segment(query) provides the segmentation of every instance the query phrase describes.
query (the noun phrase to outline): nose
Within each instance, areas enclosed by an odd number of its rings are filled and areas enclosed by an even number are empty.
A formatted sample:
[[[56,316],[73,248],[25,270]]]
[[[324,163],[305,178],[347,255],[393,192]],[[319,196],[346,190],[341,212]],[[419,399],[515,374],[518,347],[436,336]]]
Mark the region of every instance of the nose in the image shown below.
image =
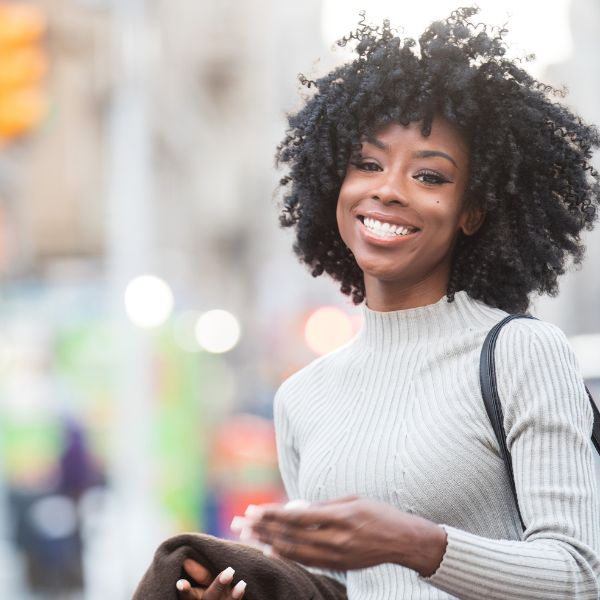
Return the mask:
[[[372,198],[381,202],[386,205],[389,204],[395,204],[406,205],[407,201],[406,192],[400,178],[391,173],[386,173],[378,182],[378,184],[373,191]]]

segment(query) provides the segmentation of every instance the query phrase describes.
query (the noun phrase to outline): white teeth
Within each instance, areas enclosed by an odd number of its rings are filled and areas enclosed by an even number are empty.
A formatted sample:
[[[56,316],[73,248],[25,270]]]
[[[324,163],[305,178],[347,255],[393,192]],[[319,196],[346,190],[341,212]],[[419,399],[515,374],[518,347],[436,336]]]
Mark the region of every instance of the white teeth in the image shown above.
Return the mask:
[[[385,237],[391,237],[407,235],[412,232],[412,229],[404,226],[396,226],[392,224],[368,218],[365,218],[363,222],[365,226],[371,231]]]

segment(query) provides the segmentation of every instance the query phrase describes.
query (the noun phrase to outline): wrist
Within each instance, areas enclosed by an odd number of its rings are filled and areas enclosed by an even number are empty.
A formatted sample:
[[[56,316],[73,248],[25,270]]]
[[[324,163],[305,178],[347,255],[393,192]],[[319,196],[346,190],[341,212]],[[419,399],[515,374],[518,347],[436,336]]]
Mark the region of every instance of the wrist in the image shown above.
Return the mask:
[[[447,533],[441,526],[421,517],[415,517],[414,523],[405,539],[404,548],[395,562],[418,572],[421,576],[426,577],[433,575],[441,563],[447,547]]]

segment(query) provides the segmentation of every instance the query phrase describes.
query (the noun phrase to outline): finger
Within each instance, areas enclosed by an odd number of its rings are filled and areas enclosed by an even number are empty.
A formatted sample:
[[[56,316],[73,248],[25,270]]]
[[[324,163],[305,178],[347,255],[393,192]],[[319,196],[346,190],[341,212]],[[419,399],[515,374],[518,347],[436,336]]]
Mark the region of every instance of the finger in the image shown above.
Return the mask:
[[[244,515],[249,521],[253,521],[258,520],[264,515],[265,510],[274,509],[284,509],[284,505],[280,503],[267,503],[259,505],[250,504],[246,509]]]
[[[303,509],[299,508],[286,509],[276,508],[271,508],[265,509],[261,518],[255,522],[255,525],[259,523],[277,522],[288,525],[292,527],[304,528],[317,526],[324,527],[332,526],[340,521],[340,517],[345,514],[339,506],[333,504],[325,506],[312,506]]]
[[[234,532],[241,532],[248,527],[248,519],[244,517],[238,516],[234,516],[231,522],[230,526],[230,530]]]
[[[275,556],[289,559],[307,566],[315,566],[323,568],[338,568],[338,563],[339,557],[335,548],[322,548],[312,545],[300,544],[287,540],[279,539],[281,540],[275,540],[272,547],[272,551]]]
[[[228,567],[217,576],[206,590],[203,596],[203,600],[224,600],[230,598],[231,585],[235,572],[234,568]]]
[[[334,504],[344,504],[350,502],[358,501],[361,497],[357,495],[351,495],[349,496],[345,496],[343,497],[320,501],[313,503],[314,506],[326,506]]]
[[[244,580],[240,580],[234,587],[231,593],[231,597],[236,600],[243,598],[247,584]]]
[[[308,507],[312,504],[311,503],[305,500],[299,499],[295,499],[297,500],[292,500],[286,503],[284,507],[287,510],[289,510],[297,508],[303,509]]]
[[[323,532],[326,535],[333,533],[331,528],[317,524],[303,526],[296,523],[283,522],[275,520],[270,521],[261,521],[252,526],[252,531],[253,537],[259,541],[263,541],[264,536],[291,538],[301,541],[305,541],[309,543],[314,539],[317,539]]]
[[[199,588],[192,588],[189,582],[185,579],[181,579],[176,582],[176,587],[178,591],[178,598],[181,600],[195,600],[202,599],[202,595],[203,589]]]
[[[230,526],[231,532],[237,533],[240,541],[248,543],[252,543],[254,539],[253,537],[252,526],[253,521],[245,517],[235,516],[232,521]]]
[[[193,559],[185,559],[183,563],[183,567],[187,574],[198,584],[206,586],[210,585],[214,578],[208,569]]]
[[[336,532],[328,528],[300,528],[290,527],[284,524],[274,522],[256,525],[254,532],[261,544],[271,546],[277,543],[284,543],[288,544],[313,546],[323,548],[327,548],[332,546],[337,538]]]

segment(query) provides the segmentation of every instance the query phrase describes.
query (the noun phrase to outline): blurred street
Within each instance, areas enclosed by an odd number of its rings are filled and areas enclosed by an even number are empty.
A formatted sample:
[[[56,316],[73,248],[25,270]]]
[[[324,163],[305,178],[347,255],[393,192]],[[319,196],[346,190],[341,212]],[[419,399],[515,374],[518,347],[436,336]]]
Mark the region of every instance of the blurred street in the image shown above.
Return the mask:
[[[123,600],[129,598],[161,540],[181,531],[201,531],[228,538],[231,519],[249,504],[283,500],[272,421],[272,397],[283,380],[315,358],[346,343],[361,327],[361,311],[326,278],[315,278],[293,257],[291,233],[277,226],[277,187],[282,175],[273,165],[276,146],[285,134],[286,114],[299,107],[299,72],[312,79],[348,57],[334,42],[355,26],[361,4],[340,1],[206,0],[0,0],[0,599]],[[541,7],[536,0],[480,0],[481,20],[509,24],[516,53],[536,53],[531,69],[537,78],[570,89],[565,101],[590,122],[600,123],[600,4],[595,0],[556,0]],[[559,297],[535,299],[532,313],[561,327],[571,340],[593,394],[600,399],[600,228],[586,235],[587,254],[583,267],[564,276]],[[416,5],[380,0],[366,16],[376,22],[386,16],[414,36],[432,19],[446,17],[458,4],[445,0]]]

